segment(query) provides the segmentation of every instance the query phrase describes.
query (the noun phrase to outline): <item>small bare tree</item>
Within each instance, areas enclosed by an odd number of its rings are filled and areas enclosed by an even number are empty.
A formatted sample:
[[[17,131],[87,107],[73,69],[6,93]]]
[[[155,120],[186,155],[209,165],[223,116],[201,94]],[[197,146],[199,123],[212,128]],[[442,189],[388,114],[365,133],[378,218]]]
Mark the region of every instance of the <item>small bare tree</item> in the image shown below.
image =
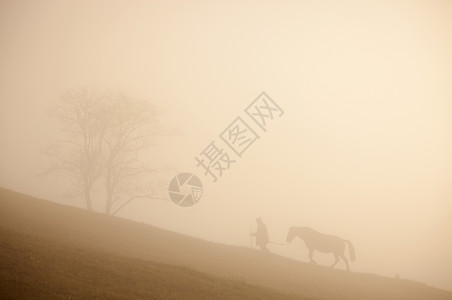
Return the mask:
[[[151,173],[152,169],[142,167],[139,157],[141,152],[150,146],[155,137],[162,133],[158,127],[158,112],[149,102],[135,99],[120,92],[112,93],[100,93],[92,89],[82,89],[64,94],[61,103],[53,113],[61,123],[65,138],[59,140],[45,152],[53,159],[49,172],[60,172],[69,176],[75,180],[83,192],[83,196],[88,210],[92,210],[91,194],[96,183],[99,183],[105,187],[105,214],[112,214],[112,207],[120,202],[122,195],[128,195],[129,199],[113,212],[116,213],[132,200],[140,195],[130,194],[137,190],[133,183],[139,176]]]
[[[61,98],[61,102],[52,112],[52,116],[56,117],[61,124],[64,138],[58,140],[49,146],[44,153],[52,158],[52,165],[46,172],[60,172],[72,178],[82,190],[87,209],[92,210],[91,192],[96,181],[101,177],[103,167],[99,161],[102,155],[103,137],[105,133],[106,125],[104,122],[102,107],[103,97],[94,90],[86,89],[82,89],[77,91],[70,91],[65,93]]]

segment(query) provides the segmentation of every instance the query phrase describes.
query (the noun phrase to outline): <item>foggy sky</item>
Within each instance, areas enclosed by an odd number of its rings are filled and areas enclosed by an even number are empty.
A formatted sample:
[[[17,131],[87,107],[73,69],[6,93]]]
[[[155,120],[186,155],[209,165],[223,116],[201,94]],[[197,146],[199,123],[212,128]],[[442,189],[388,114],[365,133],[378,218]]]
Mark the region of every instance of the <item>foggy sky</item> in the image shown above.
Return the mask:
[[[47,110],[67,90],[87,86],[103,89],[119,88],[134,96],[148,99],[165,111],[161,123],[181,133],[162,138],[143,158],[154,166],[173,166],[178,172],[193,172],[202,179],[205,189],[201,201],[194,207],[181,209],[168,201],[137,200],[122,210],[120,216],[212,241],[250,247],[249,229],[258,216],[267,224],[272,242],[283,242],[290,225],[307,226],[352,240],[358,259],[351,266],[352,270],[413,279],[452,290],[452,197],[452,35],[452,1],[442,1],[217,1],[86,1],[2,1],[0,8],[0,186],[71,205],[84,205],[80,200],[63,198],[65,184],[59,179],[38,177],[47,163],[37,152],[58,134],[57,124],[48,118]],[[193,159],[213,140],[220,142],[219,135],[264,90],[286,112],[270,124],[266,133],[259,131],[260,137],[214,184]],[[307,250],[300,241],[289,246],[270,246],[273,252],[307,261]],[[320,263],[329,264],[333,257],[318,255]]]

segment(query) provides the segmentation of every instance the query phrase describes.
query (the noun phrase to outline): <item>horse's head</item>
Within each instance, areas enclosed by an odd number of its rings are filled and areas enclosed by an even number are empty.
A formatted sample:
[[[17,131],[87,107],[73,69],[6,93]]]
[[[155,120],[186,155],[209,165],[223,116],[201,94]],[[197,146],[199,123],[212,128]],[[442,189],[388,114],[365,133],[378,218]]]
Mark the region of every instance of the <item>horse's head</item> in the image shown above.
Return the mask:
[[[295,236],[294,227],[291,227],[288,232],[286,240],[287,243],[290,243]]]

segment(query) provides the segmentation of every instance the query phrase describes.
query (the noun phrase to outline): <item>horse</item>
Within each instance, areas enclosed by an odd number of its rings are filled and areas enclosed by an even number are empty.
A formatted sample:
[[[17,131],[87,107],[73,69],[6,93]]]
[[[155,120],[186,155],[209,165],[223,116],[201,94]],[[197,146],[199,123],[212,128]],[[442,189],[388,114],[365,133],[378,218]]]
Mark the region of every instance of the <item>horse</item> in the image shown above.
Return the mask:
[[[339,237],[332,235],[323,234],[312,229],[308,227],[291,227],[288,232],[287,238],[286,239],[287,243],[290,243],[294,237],[298,237],[304,241],[309,251],[310,264],[316,264],[313,258],[314,251],[317,250],[324,253],[331,253],[335,256],[335,260],[331,267],[332,268],[338,263],[340,257],[345,263],[348,272],[350,270],[348,261],[344,254],[345,250],[345,245],[348,245],[351,262],[355,260],[355,253],[354,248],[352,244],[349,240],[345,240]]]

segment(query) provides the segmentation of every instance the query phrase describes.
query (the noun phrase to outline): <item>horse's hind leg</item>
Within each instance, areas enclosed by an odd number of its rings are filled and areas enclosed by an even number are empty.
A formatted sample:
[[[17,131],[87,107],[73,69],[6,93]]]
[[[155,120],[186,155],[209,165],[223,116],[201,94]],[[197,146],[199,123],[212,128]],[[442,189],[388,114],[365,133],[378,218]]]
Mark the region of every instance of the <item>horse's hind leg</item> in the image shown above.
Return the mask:
[[[314,249],[309,249],[309,253],[310,263],[312,264],[316,264],[316,263],[313,258]]]
[[[348,260],[347,259],[344,254],[340,254],[340,258],[345,262],[347,271],[350,271],[349,266]]]
[[[334,254],[335,259],[334,263],[329,267],[333,268],[339,261],[340,260],[338,255],[336,254]]]

